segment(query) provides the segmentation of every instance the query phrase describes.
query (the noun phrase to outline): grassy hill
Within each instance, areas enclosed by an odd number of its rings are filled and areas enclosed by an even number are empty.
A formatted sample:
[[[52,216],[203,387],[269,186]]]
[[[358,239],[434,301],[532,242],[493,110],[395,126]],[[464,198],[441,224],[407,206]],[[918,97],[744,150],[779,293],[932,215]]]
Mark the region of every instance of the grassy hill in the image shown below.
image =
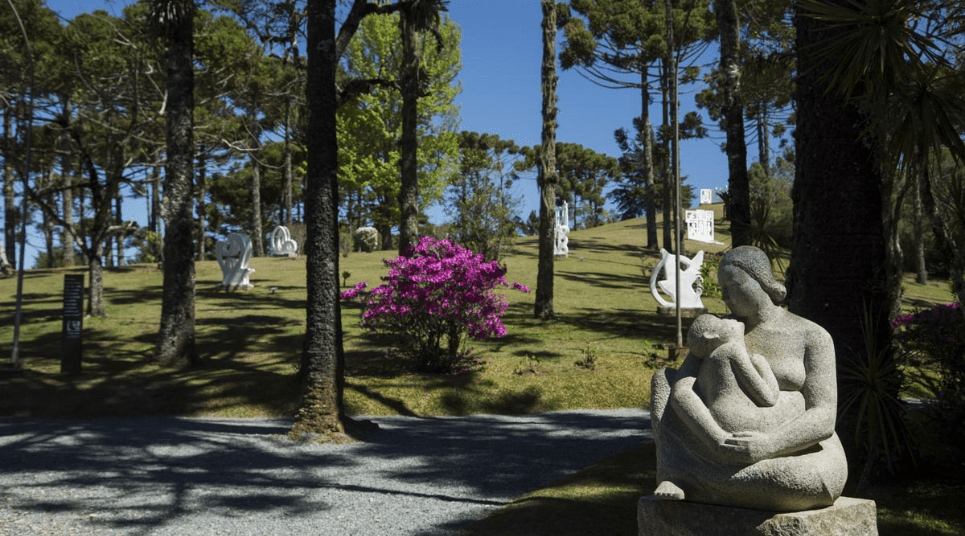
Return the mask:
[[[85,318],[83,372],[75,377],[60,374],[60,343],[63,273],[83,273],[84,269],[27,271],[24,282],[24,308],[20,339],[20,354],[25,374],[0,376],[0,415],[69,416],[164,414],[240,417],[292,415],[298,403],[298,390],[294,377],[304,335],[305,259],[253,258],[252,291],[228,293],[218,290],[222,272],[214,260],[197,263],[197,351],[206,360],[203,367],[184,371],[159,368],[150,360],[159,325],[162,272],[152,265],[133,265],[107,271],[104,278],[107,318]],[[532,319],[534,295],[505,289],[510,306],[504,320],[509,333],[504,338],[470,342],[474,357],[483,364],[476,372],[453,375],[417,374],[388,353],[386,344],[358,328],[360,303],[345,303],[342,308],[347,371],[345,398],[350,414],[456,415],[474,413],[518,413],[581,408],[633,407],[647,404],[652,371],[669,363],[665,345],[676,341],[676,320],[656,314],[657,304],[649,292],[649,273],[660,258],[656,252],[644,252],[645,220],[637,219],[570,233],[570,257],[556,261],[554,299],[555,321],[543,322]],[[507,280],[535,288],[537,265],[536,238],[520,238],[504,260],[508,269]],[[348,287],[361,280],[376,287],[385,271],[380,259],[394,252],[354,253],[340,259],[340,270],[349,272]],[[0,359],[9,360],[13,335],[16,278],[0,278]],[[905,296],[910,307],[950,301],[950,295],[940,282],[924,287],[907,282]],[[727,246],[686,242],[688,256],[700,249],[713,253]],[[705,296],[704,303],[714,314],[727,311],[720,299]],[[726,226],[721,224],[718,205],[718,241],[730,243]]]

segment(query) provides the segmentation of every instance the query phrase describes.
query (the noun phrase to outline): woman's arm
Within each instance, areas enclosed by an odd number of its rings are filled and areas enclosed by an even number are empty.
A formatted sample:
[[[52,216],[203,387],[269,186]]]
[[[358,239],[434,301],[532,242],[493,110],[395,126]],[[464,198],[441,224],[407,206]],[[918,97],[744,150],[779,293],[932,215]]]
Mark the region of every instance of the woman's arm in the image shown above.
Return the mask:
[[[827,332],[815,324],[799,319],[804,324],[798,332],[804,340],[805,348],[803,357],[806,376],[805,381],[800,391],[804,399],[805,411],[776,430],[765,433],[734,433],[735,439],[728,441],[728,448],[754,462],[764,459],[791,454],[808,448],[830,437],[834,431],[836,415],[836,379],[833,341]]]
[[[760,407],[772,407],[777,403],[780,392],[777,380],[765,358],[759,354],[749,355],[743,344],[735,343],[729,343],[716,350],[725,352],[730,359],[731,368],[741,389]]]

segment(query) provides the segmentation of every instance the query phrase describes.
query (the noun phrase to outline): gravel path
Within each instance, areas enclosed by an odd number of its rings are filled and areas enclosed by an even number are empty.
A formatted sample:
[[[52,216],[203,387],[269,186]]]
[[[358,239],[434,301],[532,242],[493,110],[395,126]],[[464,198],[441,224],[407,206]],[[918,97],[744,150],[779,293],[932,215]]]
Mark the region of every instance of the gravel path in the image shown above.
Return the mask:
[[[521,416],[478,416],[450,418],[377,417],[380,428],[367,442],[345,445],[296,444],[285,437],[290,419],[210,419],[154,418],[75,420],[0,419],[0,536],[101,534],[124,535],[453,535],[461,527],[524,494],[609,455],[637,446],[649,437],[649,414],[642,409],[559,412]]]

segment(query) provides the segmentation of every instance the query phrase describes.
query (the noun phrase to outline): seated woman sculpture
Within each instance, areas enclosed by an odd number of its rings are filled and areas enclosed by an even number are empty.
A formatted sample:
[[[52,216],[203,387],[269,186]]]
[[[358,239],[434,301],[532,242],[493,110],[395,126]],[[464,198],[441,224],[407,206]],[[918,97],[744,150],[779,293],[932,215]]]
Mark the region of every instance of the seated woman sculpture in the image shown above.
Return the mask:
[[[703,371],[723,377],[698,379],[703,359],[690,353],[679,370],[662,369],[654,375],[651,396],[651,415],[657,451],[657,499],[690,501],[775,511],[796,511],[829,506],[841,495],[847,476],[847,461],[834,429],[836,414],[836,387],[834,345],[825,329],[780,307],[787,291],[774,278],[769,260],[760,249],[744,245],[724,254],[717,276],[726,306],[745,327],[743,342],[748,355],[764,356],[780,390],[773,405],[746,392],[737,396],[730,396],[732,407],[724,407],[707,385],[748,385],[734,375],[733,368],[715,367]]]

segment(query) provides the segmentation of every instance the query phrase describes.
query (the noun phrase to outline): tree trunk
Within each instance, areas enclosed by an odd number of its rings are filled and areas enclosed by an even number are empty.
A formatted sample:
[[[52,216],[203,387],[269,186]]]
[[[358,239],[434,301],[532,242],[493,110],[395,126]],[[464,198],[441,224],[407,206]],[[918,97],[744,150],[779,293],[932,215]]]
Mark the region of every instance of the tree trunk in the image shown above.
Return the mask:
[[[659,249],[655,202],[656,196],[653,155],[653,131],[650,119],[650,99],[648,66],[645,62],[641,68],[641,96],[642,104],[640,130],[644,154],[643,167],[643,172],[645,179],[645,195],[644,204],[647,226],[647,249],[655,251]]]
[[[73,215],[73,191],[69,187],[72,181],[72,171],[71,160],[69,154],[69,141],[65,135],[62,141],[62,147],[64,154],[61,159],[61,184],[64,188],[61,197],[61,213],[65,224],[62,228],[60,239],[61,245],[63,249],[63,267],[74,267],[74,247],[75,238],[72,231],[74,222]]]
[[[167,62],[167,88],[170,106],[166,119],[167,156],[164,181],[164,264],[162,304],[159,336],[155,350],[155,358],[164,366],[186,366],[198,362],[195,350],[195,272],[193,234],[193,160],[194,156],[193,121],[193,8],[188,13],[172,23]]]
[[[308,116],[307,139],[308,169],[305,199],[306,242],[305,246],[307,278],[306,331],[299,375],[301,382],[301,404],[289,434],[293,439],[308,433],[317,433],[330,438],[343,432],[345,416],[343,400],[344,364],[339,296],[337,201],[337,179],[338,157],[335,116],[337,104],[336,83],[335,0],[308,0],[308,67],[307,96]]]
[[[770,155],[769,146],[769,125],[768,104],[766,100],[761,100],[758,123],[758,140],[759,162],[762,166],[766,177],[771,177]]]
[[[832,335],[839,363],[857,357],[866,357],[869,351],[890,348],[891,334],[888,315],[887,261],[882,212],[882,176],[875,150],[876,144],[864,139],[862,130],[867,121],[856,105],[828,90],[824,77],[830,61],[821,57],[819,43],[832,32],[847,32],[849,28],[834,28],[798,13],[796,17],[798,72],[797,90],[796,173],[792,194],[794,205],[793,238],[788,285],[790,310],[821,325]],[[870,312],[875,349],[866,347],[862,327],[863,311]]]
[[[542,38],[543,48],[541,78],[542,102],[542,139],[538,180],[540,191],[540,211],[538,265],[537,283],[534,314],[536,318],[547,319],[554,317],[553,303],[554,285],[554,241],[557,174],[555,141],[556,129],[557,99],[556,90],[558,78],[556,72],[556,8],[554,0],[541,0],[542,12]]]
[[[251,236],[254,257],[262,257],[265,255],[264,244],[262,215],[262,211],[260,195],[260,165],[257,157],[255,153],[252,154],[252,180],[251,189],[252,211]],[[256,141],[256,145],[260,147],[260,143]]]
[[[723,95],[722,112],[726,134],[726,141],[725,145],[728,163],[731,223],[733,246],[749,245],[750,228],[750,204],[749,181],[747,173],[747,150],[746,146],[740,84],[740,28],[737,10],[734,0],[715,0],[715,10],[720,32],[720,69],[722,77],[722,91]]]
[[[670,157],[672,150],[670,146],[670,136],[664,134],[663,145],[663,157],[661,163],[663,179],[662,204],[663,219],[662,226],[662,235],[663,247],[670,251],[674,249],[672,230],[672,194],[673,184]],[[669,69],[671,60],[666,55],[661,70],[662,116],[662,127],[665,133],[670,128],[669,101]],[[673,55],[671,50],[668,54]]]
[[[198,218],[197,235],[197,249],[198,253],[197,260],[204,261],[206,257],[206,244],[205,240],[206,232],[206,206],[205,202],[206,192],[206,146],[202,144],[199,148],[198,155],[198,170],[196,184],[198,193],[197,198],[197,206],[196,210]]]
[[[913,221],[915,237],[917,237],[915,251],[916,277],[916,282],[920,284],[927,284],[928,280],[928,273],[925,258],[925,245],[922,239],[924,231],[923,221],[924,217],[923,204],[921,192],[922,187],[920,175],[916,174],[914,178],[913,191]]]
[[[106,316],[106,311],[103,296],[103,267],[102,263],[103,247],[100,243],[95,243],[93,250],[88,255],[89,283],[88,293],[87,316],[102,317]]]
[[[404,256],[409,245],[416,245],[418,238],[418,192],[417,169],[417,117],[418,98],[420,89],[417,44],[417,33],[411,20],[403,13],[400,19],[400,25],[403,54],[402,70],[401,185],[398,196],[401,218],[399,229],[399,254]]]
[[[120,267],[124,265],[124,233],[115,234],[117,259],[116,266]],[[124,223],[122,209],[123,196],[119,194],[115,199],[115,213],[116,221],[119,225]]]
[[[4,221],[4,244],[5,252],[8,262],[16,263],[16,226],[18,221],[14,188],[15,177],[11,165],[15,160],[11,155],[4,153],[3,174]],[[3,116],[3,148],[13,147],[11,132],[12,119],[9,106],[5,108]]]
[[[292,166],[291,131],[291,104],[290,99],[286,96],[285,110],[284,168],[283,171],[284,176],[283,195],[283,216],[282,220],[286,226],[290,228],[292,224],[293,187]]]
[[[160,233],[158,216],[160,212],[161,201],[160,182],[160,167],[156,165],[152,167],[151,190],[151,208],[149,222],[150,231],[156,233]]]

